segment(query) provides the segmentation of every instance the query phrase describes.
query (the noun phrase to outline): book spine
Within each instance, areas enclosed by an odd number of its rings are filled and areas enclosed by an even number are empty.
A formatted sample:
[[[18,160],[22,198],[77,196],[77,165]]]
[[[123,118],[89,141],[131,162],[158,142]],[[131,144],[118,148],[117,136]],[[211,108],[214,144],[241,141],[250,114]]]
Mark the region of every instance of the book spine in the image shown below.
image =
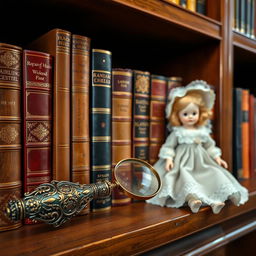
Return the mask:
[[[183,86],[182,85],[182,78],[180,77],[175,76],[171,77],[168,77],[167,80],[167,98],[171,90],[177,87]]]
[[[243,179],[244,177],[246,179],[250,177],[249,172],[249,90],[247,89],[243,89],[242,92],[242,148],[243,168]]]
[[[72,60],[71,67],[72,65],[71,74],[72,97],[71,108],[71,113],[72,117],[71,122],[72,143],[71,160],[71,179],[73,182],[77,182],[81,184],[90,184],[90,151],[89,128],[89,97],[90,63],[90,38],[84,36],[76,35],[72,35]],[[82,212],[83,215],[89,212],[89,204]]]
[[[109,51],[98,49],[92,49],[92,72],[91,105],[91,182],[95,183],[96,182],[106,180],[111,181],[111,106],[111,79],[112,65],[111,52]],[[111,208],[111,196],[106,198],[101,198],[93,200],[91,206],[92,211],[107,210]]]
[[[52,83],[52,58],[49,54],[41,52],[27,50],[23,50],[23,120],[24,134],[23,138],[24,142],[24,175],[23,182],[24,192],[32,192],[39,184],[50,182],[52,170],[51,167],[52,163],[51,159],[52,149]],[[29,219],[25,219],[25,225],[35,223]]]
[[[125,158],[132,158],[132,70],[128,69],[119,69],[117,68],[112,70],[112,169],[121,160]],[[132,200],[126,196],[122,190],[118,188],[114,188],[112,195],[112,204],[113,206],[129,204]],[[127,179],[131,179],[128,172],[124,170],[123,176]]]
[[[166,129],[165,118],[166,95],[167,93],[167,79],[163,76],[151,75],[151,86],[150,109],[150,130],[149,135],[150,140],[149,153],[149,163],[154,164],[157,160],[159,151],[161,146],[165,140],[165,133]]]
[[[256,127],[254,126],[255,120],[254,103],[255,99],[254,95],[250,94],[249,97],[249,158],[250,162],[249,164],[250,178],[255,178],[255,174],[256,174],[254,170],[255,170],[255,144],[254,131]]]
[[[9,200],[14,200],[21,197],[22,182],[21,179],[21,76],[22,54],[22,49],[16,46],[0,43],[0,160],[0,231],[11,230],[19,227],[22,225],[22,221],[11,222],[5,214],[5,207]]]
[[[53,179],[58,180],[70,180],[70,135],[70,95],[70,75],[71,71],[70,60],[71,38],[71,34],[69,31],[58,29],[53,29],[32,42],[29,46],[31,49],[46,52],[52,55],[54,59],[54,70],[53,93],[53,165],[52,169],[53,175]]]
[[[187,0],[180,0],[180,4],[183,8],[187,8]]]
[[[233,110],[234,108],[234,114],[233,125],[234,129],[233,134],[233,144],[234,142],[233,149],[233,173],[236,178],[242,178],[242,170],[243,166],[242,159],[242,89],[240,88],[235,88],[234,91],[234,98],[233,100],[234,104]]]
[[[196,0],[187,0],[187,9],[189,9],[191,11],[195,12],[196,10]]]
[[[246,23],[245,16],[246,13],[245,12],[246,0],[239,0],[241,1],[240,4],[240,32],[244,34],[245,34]]]
[[[138,158],[144,160],[148,162],[149,160],[149,112],[150,108],[149,104],[150,90],[150,74],[151,73],[137,70],[134,70],[133,85],[134,86],[133,91],[133,157]]]
[[[196,12],[200,13],[201,14],[206,15],[206,0],[196,0]]]

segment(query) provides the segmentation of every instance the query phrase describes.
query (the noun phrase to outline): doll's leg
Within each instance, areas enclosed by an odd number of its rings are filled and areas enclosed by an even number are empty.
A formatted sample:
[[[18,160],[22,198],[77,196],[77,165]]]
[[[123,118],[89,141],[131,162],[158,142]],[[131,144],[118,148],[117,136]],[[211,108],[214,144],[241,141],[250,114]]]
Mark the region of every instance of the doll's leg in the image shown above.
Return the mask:
[[[241,199],[241,194],[239,192],[235,192],[237,193],[234,193],[228,197],[229,201],[230,199],[234,205],[239,206],[239,203]]]
[[[218,214],[225,205],[225,203],[223,202],[219,202],[211,204],[211,207],[214,214]]]
[[[197,213],[199,210],[202,204],[202,201],[198,199],[198,198],[191,194],[190,194],[186,197],[186,201],[187,201],[190,208],[193,213]]]

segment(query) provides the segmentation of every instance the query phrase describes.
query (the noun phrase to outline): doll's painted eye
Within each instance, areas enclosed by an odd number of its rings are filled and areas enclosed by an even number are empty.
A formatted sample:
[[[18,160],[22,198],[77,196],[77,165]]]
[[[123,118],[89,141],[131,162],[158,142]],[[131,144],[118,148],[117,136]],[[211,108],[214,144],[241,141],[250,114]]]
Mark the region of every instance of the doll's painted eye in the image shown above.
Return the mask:
[[[197,112],[193,112],[194,117],[196,114],[197,116]]]
[[[187,113],[183,113],[184,117],[185,116],[189,115]]]

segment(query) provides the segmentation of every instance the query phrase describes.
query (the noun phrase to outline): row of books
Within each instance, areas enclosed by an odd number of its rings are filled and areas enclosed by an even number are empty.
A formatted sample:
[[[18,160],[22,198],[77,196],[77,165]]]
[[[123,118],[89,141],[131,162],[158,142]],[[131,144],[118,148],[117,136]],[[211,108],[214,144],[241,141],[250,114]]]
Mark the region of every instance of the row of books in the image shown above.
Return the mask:
[[[206,15],[206,8],[207,0],[165,0],[172,3],[174,3],[183,7],[191,11],[196,12],[201,14]]]
[[[255,31],[256,27],[255,20],[255,0],[235,0],[234,3],[234,30],[250,38],[255,38]]]
[[[233,100],[234,104],[233,111],[234,109],[233,138],[233,167],[234,175],[238,178],[245,179],[252,178],[256,178],[256,161],[255,157],[256,149],[256,97],[251,93],[249,89],[239,88],[234,88],[234,98]]]
[[[53,29],[29,44],[26,49],[13,45],[0,43],[0,150],[1,165],[0,186],[0,231],[19,227],[21,223],[10,223],[4,213],[4,207],[11,198],[20,197],[22,192],[31,192],[37,185],[53,180],[68,180],[86,184],[104,179],[111,180],[111,170],[119,160],[129,157],[137,157],[153,163],[157,160],[158,151],[165,138],[165,121],[164,110],[168,89],[180,85],[181,79],[177,77],[171,78],[152,74],[146,71],[118,68],[112,69],[112,55],[110,51],[101,49],[91,49],[90,38],[59,29]],[[91,210],[97,210],[108,209],[112,202],[111,198],[94,200],[91,209],[87,208],[83,213],[87,213]],[[131,202],[121,191],[115,191],[113,195],[113,205],[119,205]],[[32,223],[29,219],[24,223]]]

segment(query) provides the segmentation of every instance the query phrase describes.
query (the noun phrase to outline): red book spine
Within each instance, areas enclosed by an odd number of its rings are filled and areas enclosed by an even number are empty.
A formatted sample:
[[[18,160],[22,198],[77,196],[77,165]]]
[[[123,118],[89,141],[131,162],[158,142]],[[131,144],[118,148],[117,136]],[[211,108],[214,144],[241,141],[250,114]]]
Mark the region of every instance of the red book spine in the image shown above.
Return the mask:
[[[23,50],[23,102],[24,110],[23,114],[24,136],[24,192],[30,192],[40,184],[48,182],[51,180],[52,166],[51,156],[52,146],[51,144],[52,140],[51,134],[52,136],[52,57],[46,53],[28,50]],[[33,222],[30,220],[25,220],[26,225]]]

